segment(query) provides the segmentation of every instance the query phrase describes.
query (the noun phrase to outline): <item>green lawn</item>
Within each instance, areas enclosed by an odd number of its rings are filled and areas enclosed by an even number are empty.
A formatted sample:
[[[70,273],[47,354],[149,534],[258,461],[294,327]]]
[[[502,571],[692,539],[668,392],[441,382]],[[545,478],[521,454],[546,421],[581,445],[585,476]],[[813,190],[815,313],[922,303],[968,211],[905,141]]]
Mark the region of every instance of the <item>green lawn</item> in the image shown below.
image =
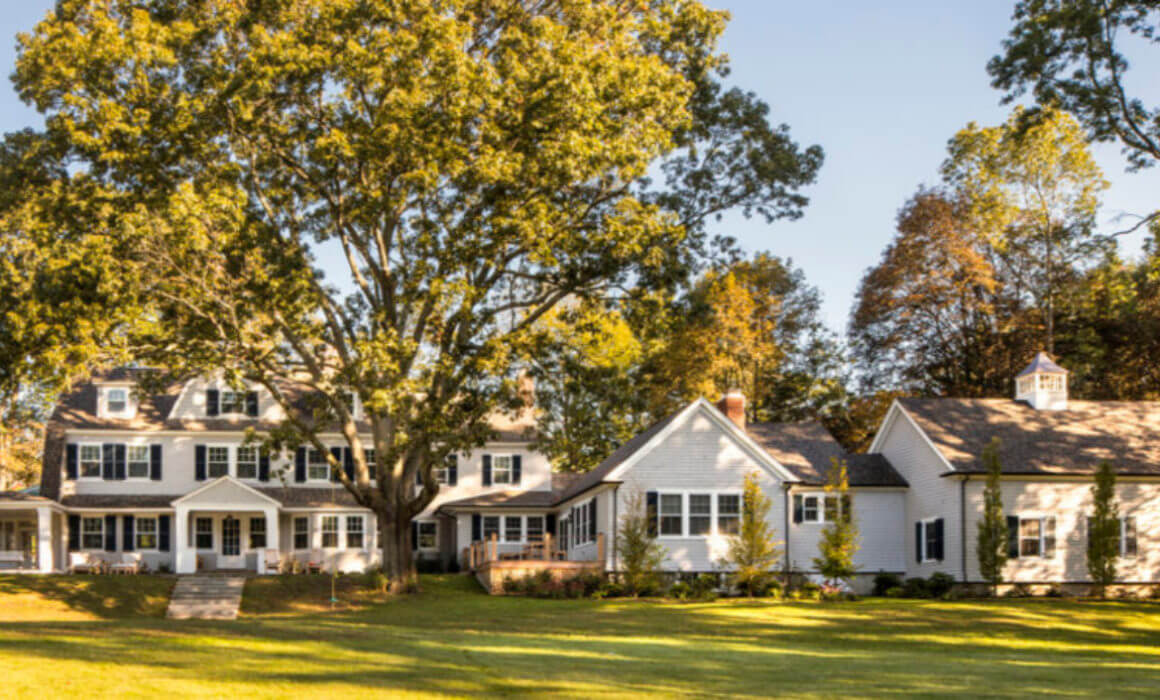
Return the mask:
[[[69,619],[58,619],[68,578],[48,587],[44,619],[34,619],[26,599],[19,620],[6,617],[9,599],[28,598],[31,578],[0,577],[0,663],[6,672],[0,687],[6,697],[65,695],[361,696],[390,691],[422,695],[488,694],[599,695],[964,695],[1160,695],[1160,605],[1144,602],[1091,603],[1066,600],[1013,600],[942,602],[875,600],[841,604],[731,601],[703,604],[614,601],[548,601],[485,596],[465,577],[426,577],[421,595],[330,612],[325,576],[292,587],[270,580],[249,588],[248,595],[266,598],[236,622],[170,622],[160,618],[127,616],[132,605],[98,604],[79,597]],[[306,609],[278,603],[289,595],[303,597]]]

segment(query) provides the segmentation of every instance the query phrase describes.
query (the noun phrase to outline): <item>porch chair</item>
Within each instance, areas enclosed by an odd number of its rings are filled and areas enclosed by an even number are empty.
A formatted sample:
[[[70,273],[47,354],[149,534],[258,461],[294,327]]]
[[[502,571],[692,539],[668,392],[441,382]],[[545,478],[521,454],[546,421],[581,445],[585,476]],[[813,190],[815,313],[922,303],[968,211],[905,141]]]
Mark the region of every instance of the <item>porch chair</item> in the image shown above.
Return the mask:
[[[282,574],[286,565],[279,551],[275,549],[267,548],[265,551],[265,568],[267,573],[271,573]]]
[[[69,552],[69,570],[70,574],[85,573],[91,574],[100,572],[101,565],[99,561],[94,561],[87,552]]]
[[[306,563],[306,573],[321,574],[324,566],[324,559],[320,550],[311,550],[309,559]]]
[[[141,567],[141,555],[133,552],[127,552],[121,554],[120,560],[110,565],[110,573],[117,574],[139,574]]]

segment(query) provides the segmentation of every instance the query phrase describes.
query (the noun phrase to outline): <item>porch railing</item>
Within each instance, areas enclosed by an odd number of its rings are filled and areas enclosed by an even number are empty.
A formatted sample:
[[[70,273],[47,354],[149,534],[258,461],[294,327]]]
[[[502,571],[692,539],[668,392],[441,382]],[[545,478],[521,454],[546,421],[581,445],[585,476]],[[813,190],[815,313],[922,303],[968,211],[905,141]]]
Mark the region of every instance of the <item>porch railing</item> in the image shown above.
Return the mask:
[[[595,555],[588,557],[576,556],[576,546],[571,553],[564,549],[556,538],[546,533],[541,540],[517,545],[502,546],[494,532],[489,538],[471,543],[465,550],[465,558],[471,570],[477,569],[485,563],[499,561],[528,561],[543,562],[566,561],[590,561],[603,562],[605,557],[605,533],[598,533],[595,542]],[[586,548],[591,545],[579,545]]]

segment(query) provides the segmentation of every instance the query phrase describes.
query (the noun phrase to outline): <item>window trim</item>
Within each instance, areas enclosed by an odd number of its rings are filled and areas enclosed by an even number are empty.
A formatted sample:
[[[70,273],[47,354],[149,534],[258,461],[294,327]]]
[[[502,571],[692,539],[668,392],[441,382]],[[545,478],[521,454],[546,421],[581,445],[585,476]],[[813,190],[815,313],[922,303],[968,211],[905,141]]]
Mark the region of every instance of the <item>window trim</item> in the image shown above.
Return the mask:
[[[490,453],[491,459],[491,486],[499,485],[510,486],[514,485],[514,453]],[[507,465],[504,471],[506,474],[506,480],[501,481],[497,478],[500,471],[498,464],[500,459],[506,459]]]
[[[923,564],[942,561],[938,559],[930,556],[928,544],[929,538],[928,532],[932,529],[935,523],[941,517],[929,517],[918,520],[922,531],[922,536],[920,540],[920,544],[922,555],[920,563]]]
[[[158,517],[155,515],[139,516],[135,518],[133,543],[137,551],[154,552],[158,551],[158,540],[159,536]],[[142,546],[141,539],[142,534],[152,534],[154,545],[151,547]],[[152,522],[153,531],[149,533],[143,533],[141,525],[145,522]]]
[[[110,417],[126,418],[131,415],[131,393],[128,387],[118,386],[104,387],[104,410],[106,415]],[[114,392],[124,392],[124,407],[118,411],[111,408],[111,394]]]
[[[219,479],[223,476],[234,476],[234,445],[226,443],[210,443],[205,445],[206,449],[206,453],[205,472],[207,480]],[[210,463],[211,465],[210,452],[215,449],[226,449],[226,474],[215,476],[211,473]]]
[[[721,532],[721,515],[720,500],[722,496],[732,497],[736,497],[738,506],[735,516],[731,514],[725,517],[735,517],[737,524],[737,531],[739,534],[740,531],[744,508],[744,494],[740,491],[717,491],[713,493],[713,534],[720,536],[733,536],[737,533]]]
[[[834,499],[834,512],[840,514],[841,508],[841,500],[837,494],[828,493],[824,491],[810,491],[793,494],[802,496],[802,519],[800,524],[812,524],[823,525],[834,522],[826,517],[827,510],[826,499]],[[816,516],[817,515],[816,519],[810,519],[806,517],[806,509],[805,500],[808,498],[817,498]]]
[[[1135,515],[1120,515],[1119,520],[1120,529],[1119,536],[1119,557],[1122,559],[1139,559],[1139,532]],[[1127,554],[1126,539],[1127,523],[1131,519],[1133,534],[1133,539],[1135,543],[1135,552],[1131,554]]]
[[[494,534],[496,535],[496,540],[499,541],[503,533],[503,527],[502,516],[498,515],[482,515],[481,522],[481,535],[484,541],[489,541],[487,521],[490,519],[496,519],[496,526]]]
[[[1011,515],[1019,520],[1017,544],[1018,556],[1014,559],[1055,559],[1059,552],[1058,517],[1051,515],[1032,511],[1028,512],[1012,513]],[[1022,547],[1024,537],[1022,533],[1024,521],[1035,521],[1039,523],[1038,549],[1036,554],[1023,554]],[[1054,518],[1055,524],[1052,535],[1055,540],[1055,551],[1050,556],[1046,554],[1047,532],[1046,521]]]
[[[215,526],[215,518],[206,516],[194,518],[192,543],[194,551],[214,551],[214,533],[217,528]],[[201,534],[208,534],[210,538],[210,543],[208,547],[201,547],[198,542],[198,536]],[[203,533],[199,531],[198,526],[202,521],[210,523],[208,533]]]
[[[292,551],[307,551],[311,549],[311,518],[308,516],[294,516],[291,520],[291,547]],[[297,543],[299,534],[305,536],[305,546],[299,547]],[[305,523],[305,527],[301,533],[297,528],[300,523]]]
[[[306,483],[331,483],[331,466],[329,462],[329,454],[327,450],[320,451],[313,447],[308,446],[306,457]],[[326,476],[321,478],[312,476],[311,471],[311,467],[312,463],[310,458],[312,454],[321,454],[323,459],[322,464],[324,464],[326,469]]]
[[[367,535],[367,529],[366,516],[362,514],[344,514],[341,524],[343,536],[342,539],[343,548],[347,550],[361,551],[366,549],[368,540]],[[352,533],[357,534],[361,537],[361,544],[352,547],[349,540]],[[360,528],[356,531],[352,531],[350,526],[352,522],[360,522]]]
[[[343,534],[341,516],[338,514],[329,514],[325,513],[319,515],[318,521],[320,537],[319,540],[319,547],[324,550],[337,550],[343,548],[339,546],[344,540],[340,539],[339,535]],[[329,546],[326,543],[326,534],[334,534],[334,544]],[[326,527],[328,519],[333,519],[334,523],[334,531],[328,531]]]
[[[247,391],[237,391],[228,387],[223,387],[218,389],[218,417],[233,416],[246,416],[246,401]],[[234,399],[236,405],[240,396],[240,410],[226,410],[226,394],[230,394]]]
[[[269,534],[268,519],[264,516],[249,516],[247,524],[247,535],[246,539],[248,546],[246,551],[253,551],[258,549],[269,548]],[[261,532],[256,534],[261,534],[264,544],[260,545],[255,545],[254,540],[255,531],[254,526],[257,521],[262,524]]]
[[[438,551],[439,547],[439,523],[435,520],[416,520],[416,539],[417,551],[429,552],[432,551]],[[423,540],[425,536],[423,532],[424,526],[430,526],[435,530],[429,535],[432,537],[433,545],[428,547],[423,545]]]
[[[105,519],[101,516],[93,516],[95,517],[83,516],[81,524],[81,550],[88,551],[104,551],[105,539]],[[97,547],[91,547],[87,545],[86,537],[99,536],[99,543]],[[100,530],[95,533],[86,530],[86,525],[92,522],[97,522]]]
[[[103,447],[101,443],[84,442],[86,443],[78,443],[77,480],[95,481],[99,481],[103,480]],[[94,447],[97,451],[98,457],[96,461],[97,467],[97,472],[95,476],[85,476],[83,468],[84,461],[83,454],[85,447]]]
[[[151,477],[151,459],[150,444],[128,443],[126,446],[126,480],[133,481],[149,481]],[[136,460],[137,463],[145,463],[145,471],[144,476],[132,476],[131,465],[135,460],[131,459],[130,451],[136,448],[145,450],[145,460]]]
[[[739,524],[743,513],[743,491],[739,489],[710,489],[657,490],[656,529],[658,539],[688,539],[707,540],[711,538],[728,537],[733,535],[721,531],[719,525],[719,496],[736,496],[739,500],[739,508],[737,516]],[[662,534],[662,502],[665,495],[671,496],[676,495],[681,497],[681,534]],[[693,495],[710,497],[710,510],[707,516],[710,520],[710,528],[706,534],[693,534],[690,525],[690,499]]]
[[[240,480],[249,480],[254,481],[258,480],[260,472],[261,454],[261,449],[258,445],[250,444],[237,444],[232,451],[232,461],[231,476]],[[241,462],[240,457],[240,451],[245,449],[254,451],[254,458],[253,462],[254,470],[253,476],[241,476],[239,467]],[[208,475],[208,452],[207,454],[207,477]]]

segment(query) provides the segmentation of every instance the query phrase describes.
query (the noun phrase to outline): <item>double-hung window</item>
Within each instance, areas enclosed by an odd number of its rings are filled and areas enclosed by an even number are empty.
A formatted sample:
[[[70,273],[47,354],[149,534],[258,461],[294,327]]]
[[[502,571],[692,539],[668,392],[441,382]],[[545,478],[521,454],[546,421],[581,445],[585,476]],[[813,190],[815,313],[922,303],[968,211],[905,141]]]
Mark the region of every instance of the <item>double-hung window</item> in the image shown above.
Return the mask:
[[[512,483],[512,455],[494,455],[492,458],[492,484],[508,484]]]
[[[821,493],[799,494],[794,496],[795,508],[795,522],[818,523],[832,522],[837,519],[839,511],[839,498],[835,495],[828,495]]]
[[[245,414],[245,393],[231,390],[221,390],[219,399],[220,413],[224,415],[233,414]]]
[[[377,478],[377,470],[376,453],[374,449],[364,449],[364,459],[366,463],[370,478]]]
[[[521,542],[523,537],[522,526],[522,520],[521,516],[504,516],[504,525],[503,542],[516,543]]]
[[[109,415],[118,416],[124,416],[128,411],[128,390],[124,388],[109,388],[106,393],[106,410]]]
[[[257,549],[267,547],[267,525],[265,517],[255,517],[250,519],[249,537],[250,549]]]
[[[239,446],[236,450],[236,477],[240,479],[256,479],[258,475],[259,448],[255,446]]]
[[[683,498],[681,494],[659,494],[659,514],[660,524],[659,531],[660,535],[675,536],[683,536]]]
[[[195,519],[195,548],[201,550],[213,550],[213,519],[206,517],[199,517]]]
[[[309,518],[304,516],[294,517],[293,524],[293,546],[295,550],[302,550],[309,549],[310,545],[309,538]]]
[[[484,516],[482,522],[483,536],[485,540],[490,540],[493,535],[498,536],[500,527],[500,520],[499,516]]]
[[[82,540],[81,544],[83,549],[102,549],[104,545],[104,519],[99,517],[93,518],[85,517],[82,521]]]
[[[155,550],[157,547],[157,518],[153,517],[138,517],[135,522],[135,546],[137,550]]]
[[[363,516],[359,515],[346,516],[346,549],[362,549],[364,545],[364,535],[365,529],[364,524],[365,520]]]
[[[230,470],[230,448],[226,446],[209,446],[207,449],[207,459],[206,464],[208,477],[212,479],[228,475]]]
[[[321,518],[322,548],[338,548],[339,516],[324,516]]]
[[[1010,535],[1014,541],[1010,544],[1011,551],[1009,556],[1026,557],[1038,556],[1047,558],[1055,555],[1056,538],[1055,533],[1055,516],[1023,517],[1010,516],[1011,530]]]
[[[437,523],[433,521],[423,521],[417,523],[418,532],[417,541],[419,549],[428,550],[437,549]]]
[[[692,494],[688,495],[689,503],[689,536],[703,536],[711,534],[712,522],[712,496],[708,494]]]
[[[543,540],[544,526],[544,520],[543,516],[527,516],[526,521],[526,538],[528,542],[539,542]]]
[[[80,446],[79,453],[79,476],[83,478],[101,478],[102,474],[102,449],[100,445],[94,444],[86,444]]]
[[[717,531],[719,535],[734,535],[740,533],[741,505],[741,494],[717,494]]]
[[[318,481],[329,481],[331,472],[331,469],[325,453],[311,448],[308,452],[308,459],[307,463],[308,479]]]
[[[149,477],[150,469],[150,447],[147,445],[128,445],[126,450],[127,454],[127,461],[128,477],[134,479],[145,479]]]

